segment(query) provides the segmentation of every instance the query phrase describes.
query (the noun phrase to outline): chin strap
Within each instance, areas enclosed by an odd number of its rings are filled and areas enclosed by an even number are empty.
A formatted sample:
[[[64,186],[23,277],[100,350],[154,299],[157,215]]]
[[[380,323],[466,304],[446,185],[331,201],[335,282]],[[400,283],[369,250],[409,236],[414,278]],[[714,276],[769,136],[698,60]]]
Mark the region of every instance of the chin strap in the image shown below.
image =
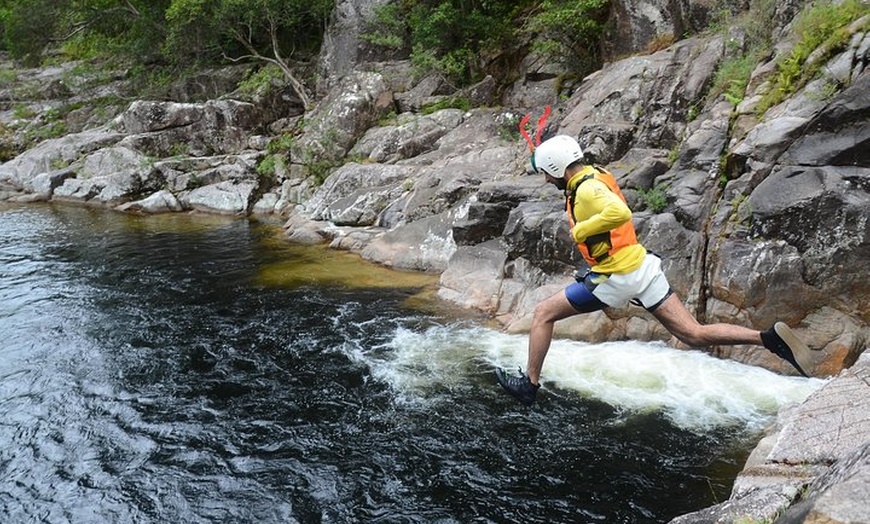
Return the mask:
[[[527,113],[519,122],[519,131],[529,145],[530,152],[534,152],[535,148],[541,144],[541,138],[547,120],[551,113],[551,108],[548,104],[545,108],[544,112],[537,122],[537,126],[535,134],[535,138],[534,142],[526,128],[531,118],[531,113]]]

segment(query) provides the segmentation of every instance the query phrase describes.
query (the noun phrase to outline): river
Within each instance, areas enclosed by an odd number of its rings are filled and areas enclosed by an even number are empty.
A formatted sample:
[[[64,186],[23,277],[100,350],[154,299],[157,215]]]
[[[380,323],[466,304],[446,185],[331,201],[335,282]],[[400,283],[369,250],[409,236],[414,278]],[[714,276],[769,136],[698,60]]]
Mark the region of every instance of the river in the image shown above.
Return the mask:
[[[781,406],[804,399],[821,384],[658,344],[624,342],[596,345],[556,340],[544,369],[545,382],[536,405],[529,409],[511,400],[494,382],[493,366],[524,366],[526,337],[507,334],[434,298],[436,277],[377,268],[348,253],[287,245],[275,223],[194,215],[138,217],[89,208],[7,204],[0,208],[0,517],[3,523],[496,523],[656,523],[725,500],[745,458]]]

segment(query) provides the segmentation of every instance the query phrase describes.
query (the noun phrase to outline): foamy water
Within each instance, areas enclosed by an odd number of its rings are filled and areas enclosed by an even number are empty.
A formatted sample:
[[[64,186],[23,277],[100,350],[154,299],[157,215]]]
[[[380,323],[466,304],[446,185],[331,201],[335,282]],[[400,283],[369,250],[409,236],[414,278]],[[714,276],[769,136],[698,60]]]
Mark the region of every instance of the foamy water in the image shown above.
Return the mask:
[[[566,340],[554,340],[543,369],[541,395],[577,396],[595,399],[630,413],[662,412],[675,426],[688,430],[701,431],[720,426],[741,425],[758,428],[769,422],[783,406],[803,401],[823,384],[824,380],[782,376],[759,367],[715,358],[699,350],[677,350],[661,343],[619,342],[595,344]],[[511,370],[526,366],[527,336],[506,334],[493,329],[438,326],[419,332],[399,328],[386,346],[357,354],[371,366],[375,374],[409,397],[425,396],[428,389],[469,380],[498,366]]]

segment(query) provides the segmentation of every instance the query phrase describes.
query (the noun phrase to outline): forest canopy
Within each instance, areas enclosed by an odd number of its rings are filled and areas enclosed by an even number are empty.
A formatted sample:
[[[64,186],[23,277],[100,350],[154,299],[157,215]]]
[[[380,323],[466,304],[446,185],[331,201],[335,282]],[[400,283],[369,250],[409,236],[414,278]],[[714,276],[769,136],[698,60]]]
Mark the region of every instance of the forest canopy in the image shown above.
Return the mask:
[[[279,53],[290,55],[317,50],[335,0],[0,0],[0,45],[15,58],[36,66],[48,50],[61,50],[74,58],[115,57],[144,61],[187,62],[191,60],[206,63],[253,53],[274,57],[274,44],[280,45]]]
[[[252,58],[278,66],[292,82],[291,60],[305,60],[317,53],[336,0],[0,0],[0,47],[22,63],[39,66],[48,51],[75,59],[98,58],[132,61],[139,64],[204,65]],[[594,69],[599,63],[599,42],[604,29],[609,0],[394,0],[377,6],[362,38],[377,49],[403,51],[422,72],[437,72],[460,85],[480,79],[492,62],[533,40],[541,51],[578,69]]]

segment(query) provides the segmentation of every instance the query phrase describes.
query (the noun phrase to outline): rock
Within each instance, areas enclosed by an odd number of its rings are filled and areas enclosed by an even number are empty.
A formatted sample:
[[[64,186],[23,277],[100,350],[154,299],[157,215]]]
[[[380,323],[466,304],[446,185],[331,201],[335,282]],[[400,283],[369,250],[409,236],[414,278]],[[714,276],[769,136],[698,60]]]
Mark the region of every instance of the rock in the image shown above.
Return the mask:
[[[189,103],[203,102],[209,100],[216,99],[234,91],[239,84],[250,72],[251,66],[247,64],[241,64],[198,71],[190,75],[185,75],[171,83],[168,89],[168,99],[178,102]]]
[[[824,306],[810,313],[804,320],[805,326],[813,326],[813,330],[804,330],[802,335],[808,345],[819,350],[818,354],[821,358],[817,358],[818,363],[814,370],[820,376],[834,376],[841,370],[846,369],[855,363],[869,342],[863,332],[861,324],[844,312],[828,306]]]
[[[741,522],[741,519],[747,519],[751,515],[775,515],[783,508],[788,506],[797,496],[797,490],[793,488],[758,488],[750,494],[732,501],[728,501],[703,510],[672,519],[669,524],[721,524]]]
[[[251,127],[255,125],[253,110],[253,105],[245,103],[225,100],[226,101],[209,101],[203,104],[147,101],[134,101],[126,111],[117,117],[115,122],[118,130],[126,134],[131,135],[161,131],[173,128],[190,126],[205,119],[215,121],[220,120],[229,126]]]
[[[435,96],[449,94],[452,90],[447,85],[441,75],[429,75],[422,78],[413,88],[393,96],[401,113],[420,111],[425,105],[430,100]]]
[[[446,155],[430,165],[419,167],[413,178],[409,179],[413,189],[401,212],[405,220],[414,221],[462,205],[477,189],[485,177],[501,178],[509,176],[509,170],[512,166],[513,157],[508,148],[502,147],[491,148],[481,151],[460,146],[455,149],[442,141],[454,139],[453,133],[445,136],[439,144],[439,153]],[[463,130],[454,133],[464,134]],[[405,162],[401,165],[411,165]]]
[[[865,409],[870,398],[870,353],[852,367],[811,395],[790,417],[784,424],[775,444],[766,457],[766,462],[791,465],[812,464],[826,466],[848,458],[851,453],[870,444],[870,411]]]
[[[354,146],[348,155],[352,157],[365,157],[370,160],[383,163],[391,163],[404,159],[411,158],[430,151],[434,149],[438,140],[464,121],[464,112],[457,109],[445,109],[431,114],[419,117],[411,115],[400,115],[400,124],[371,128]]]
[[[698,272],[698,265],[704,248],[702,235],[685,227],[670,213],[653,214],[635,213],[634,220],[636,230],[644,245],[648,250],[657,254],[662,260],[662,265],[671,286],[690,308],[695,309],[703,292],[700,288],[700,282],[694,277]]]
[[[521,108],[542,108],[551,104],[554,97],[562,95],[558,91],[562,85],[564,78],[569,77],[571,72],[562,64],[557,64],[550,61],[539,52],[533,50],[523,58],[520,69],[522,76],[512,84],[503,96],[506,106]]]
[[[688,137],[682,142],[679,159],[672,168],[676,171],[688,169],[705,171],[714,176],[718,175],[721,156],[728,143],[730,118],[732,107],[726,100],[714,105],[710,110],[687,126],[686,131]]]
[[[359,71],[348,75],[310,112],[306,116],[306,132],[299,140],[294,142],[291,152],[291,162],[304,165],[325,161],[337,162],[342,160],[358,139],[362,136],[392,109],[392,94],[381,75],[374,72]]]
[[[217,154],[238,153],[246,148],[248,131],[259,125],[257,110],[253,104],[230,100],[217,100],[199,104],[136,101],[113,121],[115,128],[127,134],[123,141],[123,145],[155,157],[184,156],[205,156]]]
[[[811,394],[803,404],[782,412],[773,433],[762,440],[737,478],[728,501],[704,510],[676,518],[670,524],[733,522],[737,519],[746,518],[763,521],[821,523],[826,522],[870,522],[870,511],[866,503],[870,493],[870,412],[866,408],[870,399],[870,353],[864,353],[855,365]]]
[[[53,190],[52,198],[56,200],[79,201],[84,202],[93,201],[110,206],[115,206],[131,200],[134,196],[142,192],[146,180],[151,171],[151,166],[143,155],[124,147],[117,146],[99,150],[87,156],[79,169],[75,170],[75,177],[67,177],[62,184]]]
[[[148,214],[153,214],[173,212],[178,212],[183,210],[183,206],[173,194],[167,190],[162,190],[152,194],[146,198],[138,201],[130,202],[120,205],[117,209],[124,212],[136,212]]]
[[[275,192],[268,192],[261,196],[259,200],[257,200],[251,210],[252,214],[259,215],[280,214],[281,211],[280,206],[280,195]]]
[[[717,14],[709,2],[694,0],[674,4],[664,0],[623,0],[613,2],[608,25],[610,32],[605,40],[605,58],[610,60],[626,55],[646,51],[655,40],[667,35],[674,38],[684,34],[698,31],[707,27],[712,17]]]
[[[507,221],[508,216],[513,205],[508,202],[489,203],[479,202],[477,195],[472,195],[466,205],[459,208],[460,212],[456,215],[456,220],[452,228],[453,237],[457,245],[475,245],[500,236]]]
[[[323,92],[334,88],[336,80],[352,73],[361,61],[375,61],[379,59],[396,58],[392,56],[382,56],[383,52],[360,37],[367,29],[369,21],[375,9],[389,0],[338,0],[329,21],[329,37],[325,38],[318,61],[321,72],[321,84],[317,90]]]
[[[870,75],[865,74],[861,76],[841,93],[816,116],[807,122],[806,132],[789,145],[779,160],[783,164],[806,166],[853,166],[870,168],[870,102],[866,95],[870,87]]]
[[[476,308],[490,314],[495,313],[499,304],[499,294],[507,257],[496,239],[472,246],[460,246],[454,252],[445,271],[441,274],[438,293],[439,297],[469,308]]]
[[[678,42],[669,48],[647,56],[634,56],[608,65],[589,77],[566,105],[565,112],[558,132],[578,137],[582,145],[593,146],[597,136],[606,148],[596,152],[595,162],[606,163],[618,160],[632,147],[658,147],[666,150],[677,144],[684,131],[690,107],[700,98],[722,55],[723,44],[721,39],[688,39]]]
[[[312,219],[329,221],[336,220],[351,225],[371,225],[375,223],[380,213],[406,190],[402,184],[414,175],[414,170],[404,166],[376,164],[360,164],[350,163],[344,165],[337,170],[316,190],[305,206],[305,210]]]
[[[33,195],[37,200],[42,201],[50,200],[55,190],[62,185],[67,179],[76,177],[76,170],[72,167],[65,168],[37,175],[25,184],[25,189]]]
[[[290,242],[305,245],[312,245],[321,244],[327,241],[331,236],[327,231],[327,224],[323,222],[310,220],[302,214],[293,212],[284,225],[285,234]]]
[[[102,130],[95,130],[65,136],[44,141],[13,159],[0,166],[0,180],[23,190],[28,190],[30,181],[37,175],[57,170],[59,165],[67,166],[78,160],[84,155],[115,144],[123,138],[123,134]]]
[[[674,170],[656,179],[656,183],[666,185],[667,189],[668,201],[673,202],[669,206],[682,224],[692,230],[701,231],[706,223],[707,215],[715,200],[717,180],[714,173],[693,169],[685,169],[681,170]]]
[[[188,192],[184,192],[179,195],[179,200],[184,208],[220,214],[234,214],[243,215],[247,214],[258,186],[254,181],[224,181],[218,183],[205,186]]]
[[[837,462],[828,474],[823,475],[809,488],[813,492],[819,492],[807,500],[786,511],[781,518],[787,522],[801,521],[810,524],[820,524],[834,522],[852,522],[859,523],[870,522],[870,514],[866,502],[870,497],[870,444],[866,444],[847,457]]]
[[[751,130],[746,137],[732,152],[732,161],[738,166],[747,166],[749,159],[761,165],[770,166],[802,132],[808,121],[808,118],[788,115],[763,122]]]
[[[475,107],[490,106],[497,100],[497,96],[498,85],[496,81],[491,75],[487,75],[484,79],[473,85],[463,90],[461,95],[468,100],[471,105]]]
[[[624,194],[627,190],[636,189],[650,190],[655,184],[655,179],[669,171],[670,165],[667,160],[668,151],[657,149],[652,149],[637,147],[633,147],[617,161],[610,163],[607,167],[616,178]]]
[[[504,230],[503,237],[506,251],[511,259],[525,258],[548,273],[563,274],[570,272],[575,267],[586,266],[576,248],[570,241],[570,234],[562,201],[550,201],[523,202],[510,211]]]
[[[802,259],[801,277],[808,284],[823,293],[826,301],[839,298],[847,303],[852,296],[870,293],[870,281],[852,271],[870,259],[870,172],[869,168],[828,166],[822,167],[789,166],[776,169],[750,194],[749,203],[753,211],[751,234],[764,237],[781,239],[797,249]],[[837,278],[828,278],[835,273]]]
[[[449,212],[445,212],[398,226],[374,238],[371,243],[362,250],[362,256],[368,260],[396,268],[429,272],[444,271],[456,249],[456,245],[452,238],[450,226],[452,219]]]

